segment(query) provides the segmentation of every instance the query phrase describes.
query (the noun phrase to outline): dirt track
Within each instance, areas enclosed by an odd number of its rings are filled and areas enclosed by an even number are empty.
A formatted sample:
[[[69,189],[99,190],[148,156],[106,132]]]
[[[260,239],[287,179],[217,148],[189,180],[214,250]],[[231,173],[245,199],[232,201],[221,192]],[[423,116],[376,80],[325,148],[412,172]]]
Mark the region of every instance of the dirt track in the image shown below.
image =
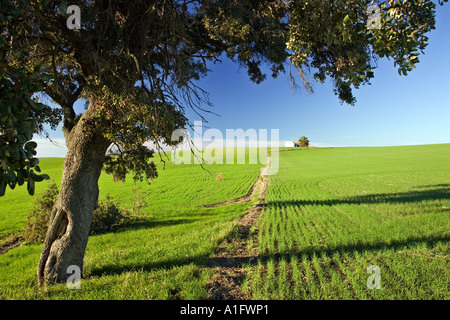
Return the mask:
[[[256,180],[250,191],[246,196],[219,204],[213,205],[216,206],[240,202],[249,202],[255,199],[260,199],[250,207],[244,216],[239,219],[236,224],[236,235],[231,239],[227,239],[219,245],[214,256],[210,258],[207,262],[208,267],[213,268],[215,273],[209,284],[208,295],[208,300],[237,300],[246,298],[240,290],[240,285],[245,275],[245,270],[242,265],[256,260],[257,254],[256,241],[253,241],[253,246],[249,247],[248,243],[251,236],[251,230],[258,220],[265,204],[265,195],[268,184],[268,171],[270,167],[270,159],[269,157],[266,166]]]

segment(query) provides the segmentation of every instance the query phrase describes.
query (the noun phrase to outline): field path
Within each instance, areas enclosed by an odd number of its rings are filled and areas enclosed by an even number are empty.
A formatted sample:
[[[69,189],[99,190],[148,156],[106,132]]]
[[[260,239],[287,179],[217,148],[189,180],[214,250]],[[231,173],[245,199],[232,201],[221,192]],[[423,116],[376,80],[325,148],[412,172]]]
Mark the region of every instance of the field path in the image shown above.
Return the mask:
[[[249,202],[256,198],[265,198],[265,192],[267,188],[267,181],[268,171],[270,167],[271,162],[270,161],[270,157],[268,157],[265,168],[262,169],[260,174],[246,195],[232,200],[227,201],[209,205],[205,205],[202,207],[217,207],[226,205],[234,203],[240,203]]]
[[[234,300],[245,299],[240,290],[240,285],[245,275],[244,263],[256,261],[257,249],[255,245],[249,247],[249,241],[251,234],[251,230],[258,220],[265,204],[265,195],[268,185],[268,172],[271,164],[270,157],[268,156],[266,165],[258,177],[246,196],[225,202],[213,205],[215,207],[232,203],[247,202],[258,199],[236,223],[236,232],[233,237],[222,242],[218,247],[214,256],[207,261],[207,266],[214,269],[214,275],[209,283],[208,294],[208,300]]]

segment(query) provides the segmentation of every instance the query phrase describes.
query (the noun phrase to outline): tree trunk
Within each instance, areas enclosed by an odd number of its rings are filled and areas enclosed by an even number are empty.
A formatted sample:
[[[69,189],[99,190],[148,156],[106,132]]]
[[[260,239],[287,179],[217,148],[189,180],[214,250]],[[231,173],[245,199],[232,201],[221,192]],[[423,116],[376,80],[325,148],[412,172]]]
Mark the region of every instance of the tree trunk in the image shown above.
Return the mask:
[[[105,159],[105,153],[111,143],[96,130],[92,120],[95,113],[92,103],[75,126],[66,136],[66,143],[68,150],[64,163],[61,188],[53,209],[37,270],[38,282],[40,286],[58,282],[66,282],[70,274],[67,269],[72,265],[77,266],[82,273],[83,267],[83,259],[88,240],[92,218],[92,214],[97,204],[99,191],[98,186],[98,181]]]

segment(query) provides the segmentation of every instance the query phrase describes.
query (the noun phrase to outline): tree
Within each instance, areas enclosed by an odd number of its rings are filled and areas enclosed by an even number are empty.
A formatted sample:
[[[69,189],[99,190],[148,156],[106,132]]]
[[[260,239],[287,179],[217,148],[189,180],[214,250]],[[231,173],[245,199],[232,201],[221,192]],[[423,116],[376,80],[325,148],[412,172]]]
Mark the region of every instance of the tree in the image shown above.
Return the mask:
[[[307,137],[303,136],[299,139],[298,143],[299,141],[299,146],[302,147],[309,147],[309,141]]]
[[[32,160],[35,144],[29,142],[31,132],[42,132],[42,123],[58,124],[61,120],[68,150],[63,169],[62,184],[53,209],[37,272],[39,284],[66,281],[68,266],[75,265],[82,269],[92,215],[98,199],[98,178],[103,168],[117,180],[124,180],[128,172],[134,172],[134,179],[154,179],[157,174],[152,158],[154,151],[142,146],[147,141],[172,145],[171,134],[175,129],[187,127],[189,122],[185,115],[186,108],[192,108],[203,117],[204,105],[210,104],[206,93],[195,82],[207,74],[207,61],[218,62],[223,54],[247,68],[250,80],[260,84],[266,77],[261,66],[269,65],[273,78],[288,70],[293,85],[297,87],[291,66],[297,70],[305,90],[312,91],[311,81],[324,82],[327,76],[333,81],[336,93],[342,102],[355,104],[352,89],[369,82],[374,75],[377,58],[392,57],[400,73],[405,75],[416,66],[420,52],[427,46],[427,33],[435,27],[435,5],[430,1],[385,1],[380,4],[381,29],[367,29],[369,0],[310,1],[214,0],[146,0],[124,0],[70,1],[81,8],[81,29],[67,29],[66,1],[2,1],[1,29],[2,33],[1,52],[7,57],[1,66],[3,81],[9,82],[3,88],[12,102],[14,97],[28,97],[13,107],[28,125],[2,117],[1,146],[2,174],[0,180],[0,190],[28,181],[28,185],[47,177],[33,178],[37,160]],[[54,109],[36,103],[32,94],[41,90],[60,107]],[[14,73],[4,71],[21,69],[31,88],[14,79]],[[75,114],[73,105],[79,99],[87,100],[86,110],[80,115]],[[19,149],[19,157],[4,148]],[[28,134],[20,136],[18,131],[26,127]],[[22,174],[11,174],[23,170]]]

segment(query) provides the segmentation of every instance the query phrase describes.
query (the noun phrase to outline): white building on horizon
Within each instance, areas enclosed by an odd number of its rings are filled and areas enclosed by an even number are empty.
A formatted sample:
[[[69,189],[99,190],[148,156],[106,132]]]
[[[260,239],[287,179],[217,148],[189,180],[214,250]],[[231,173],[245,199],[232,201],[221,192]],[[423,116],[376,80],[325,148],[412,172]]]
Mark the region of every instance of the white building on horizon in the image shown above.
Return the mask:
[[[285,145],[283,146],[288,147],[299,147],[299,143],[298,142],[290,141],[285,141]]]

